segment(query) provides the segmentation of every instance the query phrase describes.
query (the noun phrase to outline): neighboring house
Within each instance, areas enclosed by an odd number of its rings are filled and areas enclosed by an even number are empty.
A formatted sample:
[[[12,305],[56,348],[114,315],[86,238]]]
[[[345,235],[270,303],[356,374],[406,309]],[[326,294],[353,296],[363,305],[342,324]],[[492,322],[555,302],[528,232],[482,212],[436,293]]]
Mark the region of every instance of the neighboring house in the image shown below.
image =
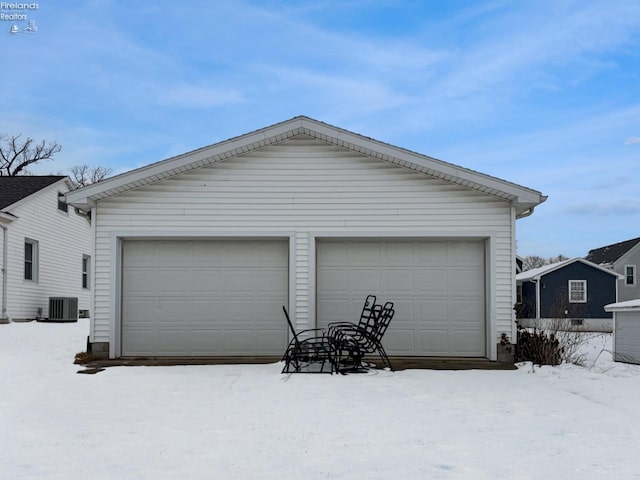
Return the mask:
[[[366,295],[375,294],[381,302],[394,301],[396,314],[383,343],[389,354],[412,356],[458,356],[496,358],[496,346],[503,332],[513,338],[515,327],[512,307],[515,300],[515,219],[530,215],[535,207],[546,199],[540,192],[355,134],[306,117],[299,117],[135,170],[70,193],[68,202],[92,214],[95,224],[96,280],[90,338],[91,352],[112,357],[149,356],[281,356],[289,340],[282,306],[288,306],[297,329],[326,326],[330,321],[358,319]]]
[[[612,331],[612,314],[604,310],[605,305],[617,302],[617,281],[620,276],[611,270],[580,258],[574,258],[525,271],[516,275],[517,289],[517,307],[519,323],[524,326],[552,327],[559,326],[563,329],[567,327],[574,327],[590,331]]]
[[[614,317],[614,331],[612,348],[614,361],[624,362],[629,363],[640,364],[640,299],[634,299],[608,305],[604,307],[607,312],[612,312]]]
[[[49,297],[78,298],[77,308],[87,315],[90,308],[91,262],[91,225],[86,215],[67,205],[63,198],[70,188],[69,178],[65,176],[0,176],[0,260],[2,267],[0,278],[1,296],[1,310],[0,317],[4,322],[29,320],[49,317]]]
[[[625,301],[640,298],[640,283],[638,276],[640,273],[640,237],[595,249],[589,251],[586,259],[592,262],[611,269],[616,272],[623,276],[619,281],[618,291],[619,301]]]

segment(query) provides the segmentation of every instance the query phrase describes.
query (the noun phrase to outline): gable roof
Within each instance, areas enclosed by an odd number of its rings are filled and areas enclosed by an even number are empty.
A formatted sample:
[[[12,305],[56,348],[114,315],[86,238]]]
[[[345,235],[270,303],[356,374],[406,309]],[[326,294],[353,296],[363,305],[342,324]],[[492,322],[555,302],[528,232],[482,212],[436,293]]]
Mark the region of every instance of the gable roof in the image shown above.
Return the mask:
[[[588,254],[585,258],[590,261],[601,265],[605,264],[612,265],[640,242],[640,237],[634,239],[628,240],[596,249],[590,250]]]
[[[613,275],[619,278],[623,278],[623,276],[611,270],[591,262],[582,258],[573,258],[525,271],[516,275],[516,281],[537,281],[543,276],[560,269],[570,264],[579,262],[601,271],[605,273]]]
[[[59,181],[68,178],[65,176],[32,176],[0,176],[0,210],[4,209],[33,194]]]
[[[515,205],[518,217],[529,216],[535,207],[547,199],[540,192],[500,179],[372,139],[304,116],[298,116],[286,121],[215,144],[139,168],[71,192],[67,196],[67,202],[87,211],[100,200],[198,168],[211,165],[254,150],[278,143],[299,135],[305,135],[318,140],[366,155],[474,190],[498,197],[511,202]]]

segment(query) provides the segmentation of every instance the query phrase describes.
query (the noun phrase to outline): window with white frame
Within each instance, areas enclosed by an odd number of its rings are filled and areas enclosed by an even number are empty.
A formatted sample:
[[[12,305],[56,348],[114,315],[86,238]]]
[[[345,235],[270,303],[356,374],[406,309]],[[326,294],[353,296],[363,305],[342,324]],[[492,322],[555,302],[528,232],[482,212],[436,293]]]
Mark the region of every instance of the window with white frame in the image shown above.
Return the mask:
[[[636,284],[636,266],[634,265],[626,265],[625,268],[625,285],[630,286],[635,286]]]
[[[87,255],[82,255],[82,289],[90,289],[90,273],[91,257]]]
[[[586,303],[587,299],[587,280],[569,280],[569,303]]]
[[[37,282],[38,280],[38,243],[36,240],[25,238],[24,249],[24,279],[27,280]]]

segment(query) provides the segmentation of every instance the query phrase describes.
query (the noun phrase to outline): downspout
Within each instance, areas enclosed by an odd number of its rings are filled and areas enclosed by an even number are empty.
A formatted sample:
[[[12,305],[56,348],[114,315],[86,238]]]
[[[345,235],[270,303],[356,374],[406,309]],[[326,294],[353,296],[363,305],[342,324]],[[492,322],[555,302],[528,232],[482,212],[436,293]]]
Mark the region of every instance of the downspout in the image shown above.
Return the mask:
[[[1,304],[2,306],[0,316],[0,323],[9,323],[6,305],[7,301],[7,274],[8,276],[7,267],[8,256],[7,241],[7,234],[8,230],[5,225],[0,224],[0,228],[2,228],[3,232],[3,237],[2,241],[3,247],[2,274],[2,297]]]

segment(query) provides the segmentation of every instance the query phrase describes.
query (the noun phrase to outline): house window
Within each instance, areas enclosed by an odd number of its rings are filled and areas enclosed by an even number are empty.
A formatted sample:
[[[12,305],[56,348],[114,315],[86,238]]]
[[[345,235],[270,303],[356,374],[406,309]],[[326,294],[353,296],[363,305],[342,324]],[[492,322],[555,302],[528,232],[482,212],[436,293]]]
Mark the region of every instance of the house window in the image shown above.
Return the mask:
[[[523,300],[522,295],[522,284],[516,286],[516,303],[518,304],[522,304]]]
[[[634,265],[626,265],[625,268],[625,285],[630,286],[635,286],[636,284],[636,266]]]
[[[38,242],[34,240],[30,239],[25,239],[24,250],[24,279],[36,282],[38,281]]]
[[[586,303],[587,299],[587,280],[569,280],[569,303]]]
[[[58,210],[65,212],[68,212],[68,205],[65,201],[65,198],[63,193],[58,193]]]
[[[82,289],[89,289],[90,281],[90,261],[91,257],[83,254],[82,261]]]

